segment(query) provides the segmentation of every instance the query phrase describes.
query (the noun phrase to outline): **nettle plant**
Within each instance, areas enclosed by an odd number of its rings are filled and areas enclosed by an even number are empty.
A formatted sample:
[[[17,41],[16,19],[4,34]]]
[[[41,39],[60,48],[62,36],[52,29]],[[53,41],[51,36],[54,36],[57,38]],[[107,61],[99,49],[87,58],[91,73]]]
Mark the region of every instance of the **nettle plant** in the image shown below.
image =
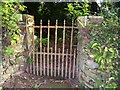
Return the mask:
[[[120,39],[119,36],[120,24],[119,22],[120,18],[118,18],[115,14],[111,14],[111,16],[106,18],[105,19],[102,24],[92,25],[90,25],[90,28],[92,28],[92,30],[90,34],[91,40],[88,46],[90,48],[90,52],[92,52],[91,58],[94,58],[97,63],[99,63],[100,66],[99,69],[101,71],[108,73],[110,77],[107,79],[105,83],[102,82],[97,86],[107,88],[116,88],[117,86],[117,80],[119,80],[118,76],[120,69],[119,70],[120,61],[118,60],[119,56],[119,52],[118,51],[119,47],[119,43]]]

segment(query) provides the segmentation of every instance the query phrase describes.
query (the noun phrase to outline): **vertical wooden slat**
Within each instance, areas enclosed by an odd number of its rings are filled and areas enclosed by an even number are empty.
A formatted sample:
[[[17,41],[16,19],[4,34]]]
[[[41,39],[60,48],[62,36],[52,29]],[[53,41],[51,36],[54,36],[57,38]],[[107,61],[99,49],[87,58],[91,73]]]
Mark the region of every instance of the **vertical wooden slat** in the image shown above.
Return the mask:
[[[66,54],[66,59],[65,59],[66,61],[65,64],[66,62],[65,67],[65,78],[67,78],[68,68],[68,48],[66,51],[67,56]]]
[[[43,56],[44,60],[43,58],[43,74],[45,75],[46,70],[45,65],[45,59],[46,61],[45,57],[46,59],[45,54],[45,48],[44,46]]]
[[[58,52],[59,53],[58,60],[58,76],[60,76],[60,49],[59,47]]]
[[[62,71],[61,75],[63,78],[63,74],[64,66],[63,68],[64,64],[64,51],[65,39],[65,21],[64,19],[64,23],[63,34],[63,42],[62,55]]]
[[[72,49],[73,39],[73,19],[72,21],[72,25],[71,36],[70,47],[70,55],[72,53]]]
[[[39,75],[39,71],[38,66],[39,68],[38,63],[38,52],[36,52],[36,65],[37,75]]]
[[[30,73],[32,73],[32,63],[30,62],[29,61],[30,65],[29,63],[30,67]],[[32,58],[32,56],[29,57]]]
[[[48,52],[47,57],[47,74],[49,77],[49,43],[50,31],[50,27],[49,29],[50,24],[50,20],[48,20],[48,34],[47,41],[48,39],[47,44],[47,54]]]
[[[72,70],[73,73],[72,78],[76,77],[75,76],[75,63],[76,59],[75,61],[76,57],[76,49],[74,49],[73,62],[72,66],[73,64],[73,72]]]
[[[34,28],[32,28],[32,45],[33,49],[32,47],[33,59],[33,65],[32,63],[33,67],[33,74],[35,74],[35,59],[34,48],[35,48],[34,45],[35,45],[34,42]]]
[[[70,57],[69,70],[69,80],[71,77],[71,58],[72,50],[73,38],[73,19],[72,21],[72,26],[71,35],[70,48]]]
[[[51,48],[51,76],[53,76],[53,57],[52,52],[53,54],[53,48]]]
[[[42,53],[42,20],[40,20],[40,53]],[[42,54],[40,54],[40,75],[42,75]]]
[[[25,42],[26,46],[26,50],[28,50],[28,31],[29,27],[27,27],[28,23],[28,19],[26,19],[26,38],[25,36],[26,44]]]
[[[58,20],[56,20],[56,24],[55,33],[55,58],[54,71],[54,76],[56,76],[56,69],[57,71],[56,66],[56,58],[57,46],[57,28]]]
[[[26,50],[28,50],[28,29],[30,28],[27,27],[28,23],[27,24],[28,20],[26,16],[26,25],[25,29],[26,33],[25,37],[26,43]],[[30,73],[30,64],[28,64],[28,66],[24,66],[28,68],[28,72]],[[27,62],[25,62],[25,65],[26,65]]]
[[[80,56],[78,58],[78,55],[76,55],[77,59],[76,57],[76,70],[75,74],[76,72],[76,77],[79,77],[80,75],[79,67],[79,63],[78,59]],[[77,46],[76,53],[80,53],[80,49],[78,52],[78,48]],[[80,46],[79,45],[79,47],[80,47]]]

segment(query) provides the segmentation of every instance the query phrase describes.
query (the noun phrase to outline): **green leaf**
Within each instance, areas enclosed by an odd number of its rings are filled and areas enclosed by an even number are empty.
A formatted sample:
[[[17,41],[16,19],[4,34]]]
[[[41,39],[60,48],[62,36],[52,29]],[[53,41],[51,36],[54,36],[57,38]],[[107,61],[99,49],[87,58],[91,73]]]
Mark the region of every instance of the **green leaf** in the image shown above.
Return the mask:
[[[110,52],[114,52],[113,48],[110,48],[109,50]]]
[[[92,55],[88,55],[92,58],[96,57],[93,55]]]
[[[7,48],[5,51],[8,55],[9,53],[9,55],[14,53],[14,50],[12,48],[8,47]]]
[[[16,42],[16,40],[11,40],[11,44],[14,45]]]
[[[0,90],[3,90],[3,87],[0,87]]]
[[[104,50],[106,53],[108,50],[108,48],[106,46]]]
[[[98,45],[98,43],[94,43],[91,48],[93,48]]]
[[[107,54],[107,52],[103,52],[103,57],[106,58]]]

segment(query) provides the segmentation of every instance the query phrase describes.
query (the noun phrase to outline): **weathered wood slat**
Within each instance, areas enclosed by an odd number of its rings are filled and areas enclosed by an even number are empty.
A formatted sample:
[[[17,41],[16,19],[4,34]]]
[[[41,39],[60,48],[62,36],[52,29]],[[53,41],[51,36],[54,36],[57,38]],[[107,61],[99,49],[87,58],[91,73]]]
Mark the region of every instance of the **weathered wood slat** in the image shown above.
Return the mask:
[[[73,29],[74,31],[73,25],[73,21],[72,19],[72,24],[71,35],[70,48],[70,55],[72,53],[72,49],[73,41]]]
[[[75,70],[76,72],[75,65],[76,53],[76,49],[74,49],[74,53],[73,60],[73,69],[72,67],[73,71],[72,70],[73,73],[72,78],[76,77],[75,76],[75,72],[76,74]]]
[[[55,55],[55,54],[55,53],[50,53],[44,52],[46,53],[42,52],[34,52],[36,55],[36,53],[40,54],[44,54],[47,55],[47,54],[51,55]],[[64,56],[69,55],[69,56],[73,56],[73,54],[68,54],[64,53],[64,54]],[[60,55],[60,56],[63,55],[63,54],[58,52],[58,54],[57,52],[56,55]]]
[[[44,46],[43,56],[44,60],[43,58],[43,74],[45,75],[46,70],[45,65],[45,59],[46,61],[45,56],[45,48]]]
[[[63,54],[62,57],[62,71],[61,75],[63,78],[63,74],[64,62],[64,51],[65,47],[64,49],[65,45],[65,21],[64,19],[64,23],[63,34],[63,43],[62,54]]]
[[[55,33],[55,61],[54,68],[55,72],[54,70],[54,76],[56,76],[56,57],[57,45],[57,28],[58,20],[56,20],[56,24]]]
[[[66,54],[66,58],[65,61],[66,59],[65,66],[65,78],[67,78],[68,68],[68,48],[66,51],[67,56]]]
[[[28,27],[41,28],[41,26],[26,26]],[[65,26],[66,29],[71,29],[72,27],[73,26]],[[49,28],[54,28],[55,30],[56,26],[49,26]],[[57,28],[61,28],[61,29],[65,27],[63,26],[57,26]],[[48,26],[42,26],[42,28],[48,28]],[[73,28],[78,29],[80,27],[76,27],[74,26]]]
[[[40,20],[40,52],[42,52],[42,20]],[[42,55],[40,53],[40,75],[42,75]]]
[[[39,66],[38,61],[38,53],[34,54],[36,55],[36,67],[37,75],[39,75],[39,68],[38,64]]]
[[[51,54],[51,76],[53,76],[53,54]],[[51,53],[53,53],[53,48],[51,48]]]
[[[60,47],[58,50],[58,76],[60,76],[60,54],[61,56],[60,51]]]
[[[26,30],[26,37],[25,37],[25,40],[26,40],[26,50],[28,50],[28,41],[29,39],[28,39],[28,29],[29,29],[29,27],[27,27],[27,22],[28,22],[28,19],[25,20],[26,21],[25,30]],[[30,67],[30,64],[28,64],[28,66],[27,66],[27,71],[28,73],[32,73],[30,72],[31,67]],[[27,39],[28,39],[28,40]],[[29,62],[28,62],[29,63]]]
[[[33,50],[32,48],[33,58],[33,74],[35,74],[35,57],[34,50],[35,46],[34,41],[35,43],[34,38],[34,28],[31,30],[33,30],[32,33],[32,42]]]
[[[73,41],[73,21],[72,19],[72,24],[71,35],[70,48],[70,54],[72,53],[72,49]],[[69,67],[69,78],[71,78],[71,59],[72,57],[70,55],[70,60]]]
[[[30,62],[29,61],[30,65],[30,72],[32,75],[32,63]],[[29,57],[32,58],[32,56]]]
[[[28,29],[29,29],[29,27],[27,27],[27,22],[28,22],[28,19],[26,19],[26,26],[25,26],[25,29],[26,29],[26,37],[25,38],[26,38],[26,48],[28,50],[28,40],[30,39],[28,38]],[[28,40],[27,39],[28,39]]]
[[[50,31],[50,27],[49,29],[50,24],[50,20],[48,20],[48,34],[47,41],[48,39],[47,44],[47,53],[49,53],[49,43]],[[49,76],[49,55],[47,55],[47,76]]]

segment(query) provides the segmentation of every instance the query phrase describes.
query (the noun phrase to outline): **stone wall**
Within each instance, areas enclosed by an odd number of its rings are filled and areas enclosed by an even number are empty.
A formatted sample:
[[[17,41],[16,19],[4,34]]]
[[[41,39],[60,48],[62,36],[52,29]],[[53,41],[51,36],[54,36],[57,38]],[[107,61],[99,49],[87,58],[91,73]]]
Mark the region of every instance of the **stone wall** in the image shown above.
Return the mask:
[[[89,17],[85,16],[86,17],[82,16],[84,17],[78,17],[77,22],[78,20],[79,30],[78,42],[77,49],[77,53],[78,69],[79,71],[78,76],[80,84],[81,84],[85,87],[87,88],[91,88],[98,87],[97,84],[98,83],[104,82],[107,77],[108,77],[107,74],[98,70],[99,66],[99,64],[95,62],[95,60],[90,57],[91,53],[87,53],[86,50],[90,50],[87,48],[87,44],[90,42],[89,35],[90,31],[84,28],[88,23],[92,23],[94,24],[101,23],[103,20],[103,18],[99,16],[87,16]],[[79,24],[81,23],[84,25]]]
[[[34,29],[35,28],[31,28],[27,29],[26,26],[27,24],[27,26],[35,24],[34,23],[34,17],[30,15],[26,15],[18,14],[20,18],[20,21],[18,22],[19,26],[20,27],[22,31],[20,37],[19,35],[20,40],[18,43],[17,41],[15,45],[9,45],[8,47],[12,48],[14,50],[14,54],[9,55],[7,54],[0,54],[1,55],[0,57],[2,62],[0,64],[1,64],[0,67],[1,65],[0,72],[1,74],[0,77],[1,75],[0,80],[0,84],[1,86],[3,82],[4,84],[4,80],[5,81],[17,72],[20,71],[24,71],[25,67],[24,68],[24,64],[26,64],[26,61],[30,54],[29,52],[32,51],[32,33]],[[2,60],[2,55],[5,58],[3,59]]]

